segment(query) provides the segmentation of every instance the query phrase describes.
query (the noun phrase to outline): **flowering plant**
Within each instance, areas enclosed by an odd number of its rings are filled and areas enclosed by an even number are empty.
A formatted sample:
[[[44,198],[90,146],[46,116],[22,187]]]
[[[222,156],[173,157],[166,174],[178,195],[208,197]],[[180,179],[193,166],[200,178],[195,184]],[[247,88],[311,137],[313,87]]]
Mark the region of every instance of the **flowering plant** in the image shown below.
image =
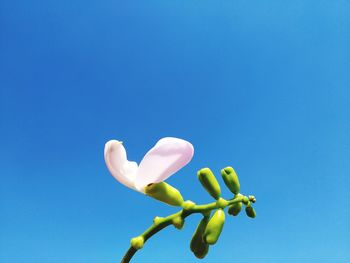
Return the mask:
[[[237,174],[232,167],[227,167],[221,170],[221,175],[226,186],[233,193],[233,197],[227,200],[221,197],[221,188],[215,176],[209,168],[200,169],[197,173],[198,178],[201,184],[204,188],[216,201],[208,204],[198,205],[189,200],[185,201],[178,190],[164,181],[191,161],[194,151],[192,144],[184,140],[170,137],[166,137],[158,141],[155,146],[146,153],[139,165],[135,162],[128,160],[126,152],[122,142],[116,140],[112,140],[106,143],[104,154],[106,164],[113,177],[123,184],[128,187],[169,205],[181,207],[180,211],[166,217],[155,217],[152,224],[145,232],[138,236],[131,239],[130,247],[124,256],[121,262],[124,263],[129,262],[136,252],[143,247],[146,241],[155,234],[164,228],[170,225],[174,225],[177,229],[182,229],[185,222],[185,218],[194,213],[201,213],[203,216],[194,233],[189,247],[196,257],[202,259],[207,255],[210,246],[215,244],[218,240],[223,228],[225,220],[224,208],[228,207],[228,215],[238,216],[244,204],[247,217],[255,218],[256,214],[251,204],[256,201],[254,196],[245,196],[240,193],[240,185]]]

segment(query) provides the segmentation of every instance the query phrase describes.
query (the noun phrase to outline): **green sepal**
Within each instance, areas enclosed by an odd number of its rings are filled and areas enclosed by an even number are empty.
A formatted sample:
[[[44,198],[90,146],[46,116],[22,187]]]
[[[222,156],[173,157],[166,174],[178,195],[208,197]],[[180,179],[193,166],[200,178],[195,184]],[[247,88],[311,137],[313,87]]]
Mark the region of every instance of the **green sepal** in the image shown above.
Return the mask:
[[[232,167],[227,167],[221,170],[221,174],[225,184],[233,194],[238,194],[240,190],[240,185],[238,177],[236,173]]]
[[[181,206],[184,201],[182,196],[180,192],[177,189],[170,185],[164,182],[159,182],[161,183],[157,183],[151,184],[145,187],[145,194],[155,199],[170,205],[175,206]]]
[[[197,172],[197,175],[199,180],[202,185],[206,190],[213,198],[218,199],[221,195],[221,191],[220,186],[211,170],[208,168],[203,168]]]
[[[235,216],[237,216],[240,212],[242,208],[242,203],[240,202],[236,203],[235,203],[230,206],[229,206],[228,210],[228,214]]]
[[[203,237],[204,231],[209,221],[209,216],[204,216],[203,218],[198,225],[195,231],[191,240],[190,247],[191,250],[197,258],[201,259],[205,257],[207,254],[209,250],[209,246],[208,244],[204,242]]]
[[[257,217],[256,216],[256,213],[253,207],[251,206],[247,206],[245,209],[245,211],[248,217],[253,218]]]
[[[223,228],[225,220],[225,214],[223,210],[222,209],[218,209],[213,215],[209,221],[205,230],[203,236],[204,241],[208,244],[211,245],[215,244],[219,238]]]

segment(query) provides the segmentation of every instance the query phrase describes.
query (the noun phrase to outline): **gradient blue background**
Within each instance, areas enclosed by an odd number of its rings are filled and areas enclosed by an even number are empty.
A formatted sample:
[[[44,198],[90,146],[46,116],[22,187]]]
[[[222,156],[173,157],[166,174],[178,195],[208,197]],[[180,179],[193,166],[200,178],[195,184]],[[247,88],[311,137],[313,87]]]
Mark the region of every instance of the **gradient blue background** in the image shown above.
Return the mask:
[[[344,263],[350,261],[350,161],[350,2],[345,0],[321,1],[127,1],[25,1],[13,0],[0,2],[0,179],[0,263],[35,262],[62,263],[119,262],[128,246],[130,238],[142,232],[156,215],[164,216],[177,210],[130,190],[117,182],[109,174],[103,161],[103,148],[106,141],[113,138],[123,140],[131,160],[139,161],[147,150],[161,137],[174,136],[190,140],[196,149],[193,162],[167,181],[180,189],[185,198],[203,203],[211,201],[196,179],[196,170],[208,165],[215,172],[228,165],[234,166],[240,177],[243,193],[256,195],[257,218],[252,220],[243,215],[237,218],[228,217],[221,238],[203,262],[297,262]],[[189,217],[182,232],[170,227],[151,239],[135,257],[135,262],[199,262],[189,250],[189,241],[200,216]]]

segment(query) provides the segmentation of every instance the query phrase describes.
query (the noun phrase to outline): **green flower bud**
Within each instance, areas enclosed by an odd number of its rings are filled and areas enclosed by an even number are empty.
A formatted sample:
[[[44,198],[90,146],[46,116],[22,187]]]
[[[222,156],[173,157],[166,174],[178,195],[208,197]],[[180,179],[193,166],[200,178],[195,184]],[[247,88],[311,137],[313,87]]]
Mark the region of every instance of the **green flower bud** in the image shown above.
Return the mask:
[[[256,200],[255,196],[251,195],[248,196],[249,201],[252,201],[250,202],[255,203],[256,201]]]
[[[205,257],[207,254],[209,249],[209,245],[208,244],[204,242],[203,237],[204,231],[209,221],[209,216],[204,216],[203,218],[198,225],[195,231],[191,240],[190,247],[191,251],[193,252],[196,257],[201,259]]]
[[[212,245],[216,243],[222,231],[225,220],[225,214],[223,210],[222,209],[218,209],[213,215],[209,221],[206,228],[204,232],[203,238],[206,243],[210,245]]]
[[[256,217],[256,213],[253,207],[251,206],[247,206],[245,209],[245,211],[248,217],[254,218]]]
[[[242,208],[242,203],[240,202],[236,203],[235,203],[230,206],[229,205],[228,214],[235,216],[237,216],[240,212]]]
[[[240,185],[238,177],[236,173],[232,167],[227,167],[221,170],[221,174],[225,184],[233,194],[238,194],[240,190]]]
[[[142,248],[144,244],[144,238],[141,236],[137,236],[139,237],[132,238],[131,241],[131,245],[133,248],[137,250]]]
[[[175,217],[173,220],[172,218],[172,224],[176,227],[174,228],[181,229],[182,229],[184,225],[184,219],[180,216]]]
[[[221,195],[221,191],[220,186],[217,181],[214,175],[210,169],[208,168],[204,168],[200,170],[199,170],[197,174],[198,178],[202,185],[206,190],[213,198],[218,199]]]
[[[145,190],[145,194],[153,198],[170,205],[175,206],[181,206],[184,200],[180,192],[175,188],[168,184],[164,182],[159,182],[161,183],[156,183],[146,186]]]

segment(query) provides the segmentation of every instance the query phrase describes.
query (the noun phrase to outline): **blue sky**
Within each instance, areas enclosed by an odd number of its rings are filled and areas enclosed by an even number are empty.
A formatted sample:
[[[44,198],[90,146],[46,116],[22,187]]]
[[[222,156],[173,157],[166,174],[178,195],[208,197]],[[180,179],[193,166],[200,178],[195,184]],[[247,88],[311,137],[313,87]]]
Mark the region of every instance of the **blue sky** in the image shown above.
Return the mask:
[[[227,217],[222,237],[202,262],[291,262],[346,263],[350,257],[350,195],[349,187],[350,161],[350,3],[344,0],[325,1],[159,1],[27,1],[15,0],[0,2],[0,261],[6,263],[32,262],[69,263],[119,262],[128,246],[130,238],[144,231],[156,215],[165,216],[178,210],[127,189],[109,175],[103,160],[103,146],[108,139],[123,140],[131,160],[140,161],[144,154],[159,139],[166,136],[180,137],[192,142],[196,150],[193,161],[167,182],[179,188],[185,198],[200,203],[212,201],[197,181],[196,170],[207,166],[217,173],[225,166],[232,165],[240,177],[242,193],[256,195],[257,218],[252,220],[242,215],[237,218]],[[190,216],[181,232],[171,227],[154,236],[135,257],[134,262],[199,262],[189,250],[189,242],[200,216]],[[223,197],[230,198],[229,192],[225,188]]]

